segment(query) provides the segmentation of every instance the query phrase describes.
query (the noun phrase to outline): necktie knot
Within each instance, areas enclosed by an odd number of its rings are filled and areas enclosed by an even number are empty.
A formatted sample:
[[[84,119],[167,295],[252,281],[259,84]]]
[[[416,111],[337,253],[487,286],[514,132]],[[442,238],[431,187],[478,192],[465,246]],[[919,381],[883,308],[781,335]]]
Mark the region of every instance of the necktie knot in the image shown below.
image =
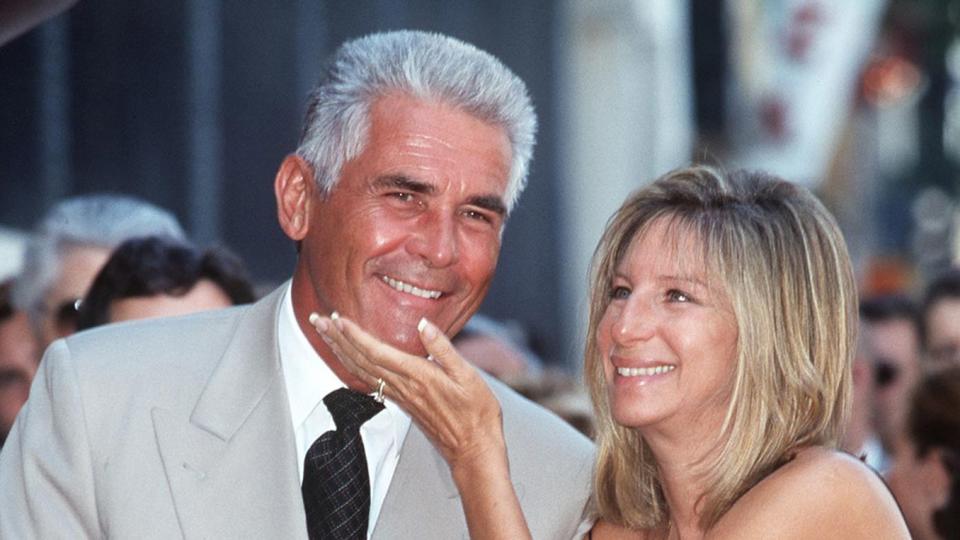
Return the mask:
[[[333,417],[337,429],[341,431],[357,428],[385,408],[383,404],[376,401],[373,397],[345,388],[340,388],[330,393],[322,399]]]

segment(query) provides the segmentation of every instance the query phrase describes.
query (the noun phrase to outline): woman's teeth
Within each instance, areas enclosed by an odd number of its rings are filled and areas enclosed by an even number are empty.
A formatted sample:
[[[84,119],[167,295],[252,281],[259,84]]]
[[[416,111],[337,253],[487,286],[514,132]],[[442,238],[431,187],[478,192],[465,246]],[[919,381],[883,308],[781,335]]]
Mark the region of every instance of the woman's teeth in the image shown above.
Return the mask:
[[[676,368],[672,365],[662,365],[654,367],[637,367],[633,368],[621,367],[617,368],[617,373],[622,376],[632,377],[639,376],[651,376],[669,372]]]

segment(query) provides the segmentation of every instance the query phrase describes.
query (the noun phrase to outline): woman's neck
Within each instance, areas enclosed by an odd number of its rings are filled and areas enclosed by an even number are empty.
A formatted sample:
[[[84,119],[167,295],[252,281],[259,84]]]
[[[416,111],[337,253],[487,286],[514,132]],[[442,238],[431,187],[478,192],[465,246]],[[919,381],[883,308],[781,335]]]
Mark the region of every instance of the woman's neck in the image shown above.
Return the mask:
[[[659,429],[652,431],[643,429],[643,436],[656,459],[664,495],[669,509],[670,528],[667,538],[676,539],[700,538],[705,534],[700,528],[700,512],[702,508],[702,495],[708,491],[710,479],[706,473],[720,450],[720,442],[717,436],[722,421],[706,422],[688,422],[685,428],[669,431]],[[707,428],[696,429],[706,424],[718,424]]]

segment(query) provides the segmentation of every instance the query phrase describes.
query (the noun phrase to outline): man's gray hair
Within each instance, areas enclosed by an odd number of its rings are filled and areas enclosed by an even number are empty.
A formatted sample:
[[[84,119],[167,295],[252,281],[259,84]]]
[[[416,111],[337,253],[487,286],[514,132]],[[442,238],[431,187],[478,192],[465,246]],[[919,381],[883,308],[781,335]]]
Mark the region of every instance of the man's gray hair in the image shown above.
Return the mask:
[[[510,211],[525,185],[535,140],[537,120],[525,83],[494,57],[471,45],[444,35],[415,31],[394,31],[366,36],[346,42],[334,54],[309,98],[308,109],[297,153],[314,167],[317,185],[321,192],[328,195],[337,183],[343,165],[361,153],[366,143],[370,123],[369,112],[374,100],[394,91],[419,99],[441,101],[505,131],[512,146],[512,162],[504,201]]]
[[[100,194],[74,197],[60,202],[50,209],[36,226],[29,239],[24,254],[23,268],[14,283],[13,302],[18,308],[26,311],[35,327],[42,316],[42,302],[50,287],[59,276],[61,259],[70,248],[87,246],[112,249],[127,239],[144,236],[164,236],[176,239],[184,239],[185,235],[178,221],[170,212],[146,202],[126,196]]]

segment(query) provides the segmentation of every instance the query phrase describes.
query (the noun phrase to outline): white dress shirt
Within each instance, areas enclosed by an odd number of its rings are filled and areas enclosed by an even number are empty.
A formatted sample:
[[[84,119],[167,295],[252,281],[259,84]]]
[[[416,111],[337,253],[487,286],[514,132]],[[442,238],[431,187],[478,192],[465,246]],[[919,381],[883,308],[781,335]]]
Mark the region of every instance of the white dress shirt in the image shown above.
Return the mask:
[[[297,323],[294,313],[290,285],[288,285],[281,303],[278,325],[279,352],[290,408],[297,449],[299,474],[302,483],[304,462],[308,449],[319,436],[325,432],[336,428],[332,417],[322,400],[328,393],[345,386],[313,348]],[[365,451],[371,488],[371,500],[367,539],[371,536],[396,468],[403,442],[410,425],[410,417],[391,401],[385,400],[385,409],[363,424],[359,430]]]

